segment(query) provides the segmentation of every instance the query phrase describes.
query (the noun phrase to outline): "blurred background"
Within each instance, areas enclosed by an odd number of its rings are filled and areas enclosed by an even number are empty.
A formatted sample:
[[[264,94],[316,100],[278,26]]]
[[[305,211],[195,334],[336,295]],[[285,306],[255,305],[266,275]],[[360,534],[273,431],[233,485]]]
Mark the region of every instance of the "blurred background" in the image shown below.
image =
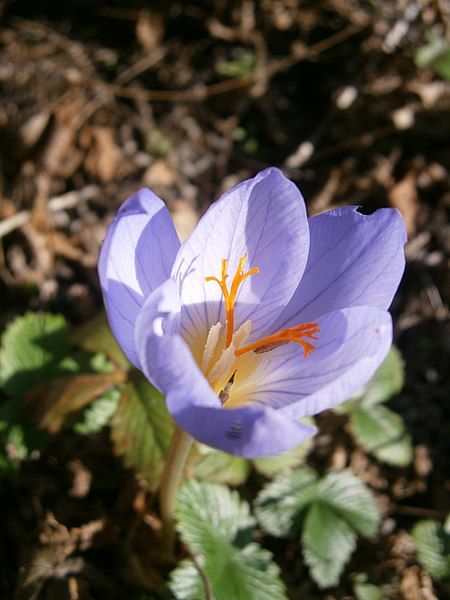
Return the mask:
[[[449,274],[450,232],[450,5],[444,0],[269,0],[165,2],[80,0],[52,1],[0,0],[0,283],[4,365],[0,415],[2,443],[0,590],[1,598],[111,598],[160,592],[160,574],[145,569],[138,559],[149,552],[146,529],[154,527],[148,490],[122,463],[120,442],[103,427],[86,436],[82,429],[45,422],[50,394],[23,402],[29,387],[7,379],[6,355],[15,343],[10,325],[25,312],[63,314],[64,326],[76,331],[101,313],[102,304],[96,270],[99,247],[113,214],[127,196],[146,185],[166,201],[183,240],[212,201],[233,184],[272,164],[281,168],[302,190],[310,216],[340,205],[360,205],[367,214],[380,207],[396,207],[402,212],[408,233],[406,274],[391,309],[395,320],[395,340],[404,360],[404,384],[389,401],[390,410],[400,415],[408,443],[407,459],[383,462],[350,436],[343,415],[319,416],[319,435],[308,452],[315,467],[350,468],[375,491],[384,515],[381,533],[372,546],[366,541],[357,568],[352,562],[333,589],[320,591],[289,544],[272,547],[292,598],[355,598],[353,571],[374,573],[377,581],[391,586],[381,597],[419,599],[446,598],[450,588],[418,559],[410,529],[421,517],[442,523],[449,506],[450,281]],[[242,484],[245,493],[257,485],[257,474]],[[78,416],[86,401],[67,411]]]

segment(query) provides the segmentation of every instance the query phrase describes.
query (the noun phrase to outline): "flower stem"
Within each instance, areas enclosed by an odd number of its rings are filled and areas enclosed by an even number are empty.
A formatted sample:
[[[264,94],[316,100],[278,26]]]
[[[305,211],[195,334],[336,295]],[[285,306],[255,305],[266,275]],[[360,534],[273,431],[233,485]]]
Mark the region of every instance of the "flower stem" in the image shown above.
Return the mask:
[[[182,479],[185,465],[193,439],[189,434],[188,434],[176,426],[170,445],[162,477],[160,492],[160,508],[163,525],[163,544],[164,548],[168,554],[173,554],[175,541],[175,511],[177,495]]]

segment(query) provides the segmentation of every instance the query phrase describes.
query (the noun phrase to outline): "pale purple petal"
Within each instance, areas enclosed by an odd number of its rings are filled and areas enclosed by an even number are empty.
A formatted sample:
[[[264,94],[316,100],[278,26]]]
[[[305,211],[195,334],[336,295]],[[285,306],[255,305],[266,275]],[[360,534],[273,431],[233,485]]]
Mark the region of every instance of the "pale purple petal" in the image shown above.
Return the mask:
[[[321,316],[318,320],[320,330],[315,350],[308,356],[304,358],[302,349],[293,343],[278,348],[261,356],[260,364],[254,370],[250,379],[242,384],[248,391],[246,395],[239,388],[239,381],[236,377],[236,392],[242,401],[253,402],[257,405],[281,409],[284,415],[295,418],[316,414],[346,400],[370,379],[389,351],[392,340],[392,324],[390,314],[386,311],[373,307],[351,307]]]
[[[134,343],[134,331],[136,318],[147,296],[169,277],[180,243],[171,218],[164,204],[154,193],[147,189],[142,189],[123,203],[110,226],[101,249],[98,270],[109,322],[113,333],[127,357],[136,367],[140,366]]]
[[[144,304],[136,320],[135,333],[135,346],[139,355],[139,361],[142,369],[147,378],[163,393],[167,393],[171,386],[176,373],[173,365],[184,360],[184,353],[190,353],[178,335],[180,326],[180,312],[181,308],[178,287],[174,280],[168,279],[158,288],[151,293]],[[172,354],[171,361],[167,361],[166,346]],[[190,369],[185,374],[190,376]],[[194,362],[190,358],[188,363]]]
[[[385,309],[389,307],[403,274],[405,262],[403,247],[406,241],[406,235],[401,214],[396,209],[381,209],[370,215],[364,215],[358,212],[356,207],[344,207],[314,217],[309,220],[310,236],[310,252],[303,277],[296,291],[276,323],[277,330],[304,322],[316,320],[318,316],[344,307],[368,305]]]
[[[166,401],[168,408],[178,425],[199,441],[232,454],[251,457],[271,455],[289,449],[314,433],[316,429],[284,417],[280,412],[256,407],[248,407],[236,409],[225,409],[196,364],[188,347],[177,333],[179,312],[179,302],[176,285],[172,280],[168,280],[150,296],[142,309],[136,324],[136,346],[139,350],[140,362],[146,376],[166,394]]]
[[[192,435],[197,441],[231,454],[251,458],[274,455],[292,448],[316,432],[315,428],[286,417],[279,411],[251,406],[233,409],[216,408],[194,404],[199,398],[199,390],[195,387],[187,391],[182,389],[175,389],[166,396],[167,407],[180,427]]]
[[[216,282],[205,282],[205,276],[215,276],[220,279],[222,259],[229,258],[228,285],[232,282],[239,260],[244,253],[248,253],[246,270],[258,266],[261,272],[245,280],[239,291],[235,328],[250,318],[253,323],[252,338],[256,338],[269,328],[298,285],[306,263],[309,239],[304,201],[297,187],[283,176],[279,169],[267,169],[255,177],[236,186],[215,202],[200,221],[192,235],[182,246],[174,264],[172,275],[180,284],[182,307],[181,325],[183,337],[188,341],[194,332],[201,330],[205,332],[218,321],[225,322],[222,294]]]

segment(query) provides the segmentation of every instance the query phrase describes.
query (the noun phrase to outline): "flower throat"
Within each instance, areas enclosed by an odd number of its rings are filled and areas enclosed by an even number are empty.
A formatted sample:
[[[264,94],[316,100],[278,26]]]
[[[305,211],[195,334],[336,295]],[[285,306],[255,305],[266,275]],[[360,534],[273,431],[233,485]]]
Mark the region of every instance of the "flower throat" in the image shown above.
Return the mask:
[[[279,346],[291,342],[298,343],[303,349],[303,353],[305,357],[311,353],[315,347],[309,340],[317,340],[316,334],[320,332],[317,322],[307,323],[284,329],[250,344],[235,348],[233,356],[238,357],[248,352],[252,351],[258,354],[270,351]],[[240,260],[230,288],[227,287],[228,269],[228,259],[222,259],[221,278],[214,276],[204,277],[207,282],[214,281],[219,285],[225,301],[226,323],[226,338],[225,347],[229,348],[232,343],[235,333],[234,329],[235,317],[234,313],[237,296],[243,282],[248,278],[259,273],[261,269],[254,267],[244,273],[244,266],[248,256],[245,252]]]

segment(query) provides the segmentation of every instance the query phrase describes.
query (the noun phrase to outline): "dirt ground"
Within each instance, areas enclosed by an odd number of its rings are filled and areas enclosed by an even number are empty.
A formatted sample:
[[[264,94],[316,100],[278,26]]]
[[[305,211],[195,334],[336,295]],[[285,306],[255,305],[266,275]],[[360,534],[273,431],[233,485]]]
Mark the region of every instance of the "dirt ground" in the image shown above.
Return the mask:
[[[392,582],[392,598],[418,599],[443,598],[448,592],[418,565],[408,530],[419,517],[443,518],[450,505],[450,406],[449,267],[450,257],[450,85],[431,70],[416,66],[415,55],[431,30],[445,36],[450,30],[449,4],[437,1],[271,0],[164,2],[72,0],[60,3],[0,0],[0,227],[1,327],[26,310],[60,312],[75,326],[98,314],[102,304],[96,272],[99,246],[115,210],[126,197],[144,185],[150,187],[166,201],[184,239],[208,206],[224,189],[270,165],[279,166],[302,189],[310,216],[339,205],[360,205],[365,213],[387,205],[402,210],[408,232],[406,273],[391,309],[395,322],[395,340],[406,362],[406,387],[389,405],[404,417],[415,446],[414,464],[404,469],[384,467],[337,435],[328,445],[325,464],[349,463],[375,489],[386,511],[381,536],[353,559],[337,589],[321,593],[310,580],[301,587],[290,571],[291,548],[280,541],[273,548],[292,598],[352,598],[351,573],[365,571]],[[153,553],[147,534],[152,513],[145,510],[146,497],[132,473],[113,455],[106,431],[94,439],[55,435],[45,452],[1,484],[0,597],[5,598],[146,598],[168,565],[150,572],[140,559]],[[325,431],[338,427],[326,414],[318,421]]]

